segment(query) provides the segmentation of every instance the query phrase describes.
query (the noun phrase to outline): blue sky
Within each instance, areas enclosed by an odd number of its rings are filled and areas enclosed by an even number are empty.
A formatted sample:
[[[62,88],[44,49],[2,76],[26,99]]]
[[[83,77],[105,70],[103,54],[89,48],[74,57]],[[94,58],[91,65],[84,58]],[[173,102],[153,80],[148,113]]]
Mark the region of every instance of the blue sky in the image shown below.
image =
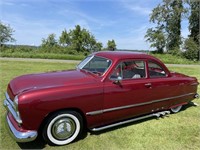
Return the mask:
[[[8,24],[15,30],[14,34],[14,38],[17,39],[16,44],[36,45],[40,45],[42,38],[46,38],[50,34],[55,32],[57,39],[58,39],[64,29],[68,30],[70,29],[74,29],[75,25],[81,25],[81,27],[88,29],[95,37],[98,41],[102,42],[104,47],[105,47],[108,40],[114,39],[117,45],[117,49],[149,49],[149,43],[145,42],[144,36],[147,29],[154,25],[149,23],[149,15],[152,9],[157,6],[157,4],[161,2],[161,0],[0,0],[0,18],[1,22]],[[183,22],[182,28],[183,36],[187,36],[188,32],[187,26],[187,22]]]

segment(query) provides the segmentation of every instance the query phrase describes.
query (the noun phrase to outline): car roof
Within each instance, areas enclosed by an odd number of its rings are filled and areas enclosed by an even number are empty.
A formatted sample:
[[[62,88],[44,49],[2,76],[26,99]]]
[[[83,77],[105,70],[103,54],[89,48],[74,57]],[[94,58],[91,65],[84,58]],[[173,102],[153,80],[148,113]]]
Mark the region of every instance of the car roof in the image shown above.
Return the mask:
[[[112,60],[128,59],[134,58],[139,59],[139,58],[146,59],[152,59],[156,60],[154,59],[158,60],[156,58],[152,56],[141,52],[137,52],[123,51],[103,51],[99,52],[96,52],[95,55],[98,56],[105,57]]]
[[[113,62],[117,62],[118,60],[127,59],[143,59],[152,60],[156,62],[163,67],[164,67],[165,71],[170,75],[170,73],[168,69],[162,61],[161,61],[157,58],[153,56],[149,55],[145,53],[139,52],[124,51],[120,50],[122,51],[102,51],[94,53],[94,55],[107,58],[112,60]]]

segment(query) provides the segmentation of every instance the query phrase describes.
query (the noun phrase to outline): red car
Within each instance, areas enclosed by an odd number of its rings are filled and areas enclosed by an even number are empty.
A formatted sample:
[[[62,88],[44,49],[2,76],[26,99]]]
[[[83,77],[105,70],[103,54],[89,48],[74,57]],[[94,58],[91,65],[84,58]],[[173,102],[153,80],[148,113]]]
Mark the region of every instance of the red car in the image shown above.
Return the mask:
[[[62,71],[46,73],[25,75],[15,78],[9,83],[4,104],[8,111],[6,118],[7,125],[10,131],[17,142],[25,142],[32,141],[36,138],[38,134],[42,134],[44,139],[50,144],[61,145],[67,144],[75,140],[81,133],[84,128],[94,131],[98,131],[133,121],[155,116],[159,117],[163,115],[180,111],[181,107],[199,96],[197,93],[198,80],[194,77],[190,77],[179,73],[170,72],[164,64],[156,58],[147,54],[119,51],[109,52],[105,51],[92,54],[86,58],[79,64],[75,70]]]

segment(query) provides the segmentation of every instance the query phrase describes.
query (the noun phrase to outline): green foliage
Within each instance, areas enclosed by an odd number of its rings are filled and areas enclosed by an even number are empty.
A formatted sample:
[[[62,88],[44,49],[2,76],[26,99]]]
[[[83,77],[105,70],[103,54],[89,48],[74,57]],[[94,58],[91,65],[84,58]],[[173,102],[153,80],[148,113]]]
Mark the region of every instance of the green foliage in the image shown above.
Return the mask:
[[[70,29],[68,33],[66,30],[62,31],[62,33],[59,39],[59,44],[60,42],[61,47],[64,47],[68,49],[72,49],[78,51],[76,52],[81,52],[86,51],[84,52],[90,51],[94,51],[101,50],[102,48],[102,43],[96,41],[95,37],[87,30],[83,28],[80,27],[80,25],[76,25],[75,28],[76,29],[71,30]]]
[[[199,44],[200,36],[200,19],[199,21],[200,17],[200,1],[189,0],[191,1],[188,2],[191,8],[191,12],[190,12],[191,14],[189,18],[189,27],[190,33],[189,37],[192,37],[197,44]]]
[[[185,40],[184,47],[185,51],[184,54],[185,58],[192,60],[194,60],[194,61],[199,59],[199,49],[200,49],[198,45],[195,41],[194,38],[189,38]]]
[[[154,43],[150,46],[158,48],[158,51],[162,52],[164,46],[168,50],[170,50],[179,49],[181,42],[181,20],[182,14],[186,11],[183,7],[183,0],[163,0],[157,7],[152,10],[152,13],[150,17],[150,22],[155,23],[156,25],[155,29],[151,28],[147,30],[147,35],[146,33],[147,41]],[[166,42],[163,41],[166,40]]]
[[[60,42],[61,46],[65,47],[71,45],[70,35],[67,31],[66,28],[63,32],[62,30],[62,33],[59,39],[59,44]]]
[[[86,56],[83,54],[76,55],[72,54],[64,54],[48,53],[44,53],[28,52],[22,52],[24,53],[18,52],[12,52],[10,53],[0,53],[0,57],[5,57],[20,58],[34,58],[49,59],[59,59],[63,60],[61,59],[66,60],[81,60]]]
[[[56,39],[55,40],[56,35],[55,34],[51,34],[46,38],[48,39],[44,39],[43,37],[41,46],[45,48],[50,48],[58,46],[58,43]]]
[[[182,56],[180,56],[169,54],[154,54],[152,53],[150,54],[158,58],[164,62],[166,64],[199,64],[199,63],[195,61],[196,62],[192,61],[191,61],[187,59]]]
[[[114,40],[112,38],[111,42],[110,40],[108,40],[107,45],[107,49],[110,50],[116,50],[116,44]]]
[[[167,19],[166,24],[166,31],[168,35],[167,40],[167,45],[166,45],[168,50],[173,50],[180,49],[181,41],[181,18],[183,11],[184,13],[183,6],[183,0],[171,0],[171,3],[169,4],[170,10],[169,8],[170,13],[168,15],[169,18]]]
[[[147,31],[145,36],[146,40],[147,41],[151,43],[150,47],[152,47],[153,49],[153,47],[157,48],[157,52],[159,53],[163,53],[164,52],[164,48],[166,44],[166,41],[164,33],[162,28],[158,27],[154,28],[156,29],[153,28],[149,28]]]
[[[94,49],[96,51],[102,50],[103,46],[104,45],[100,42],[97,42]]]
[[[8,25],[3,24],[0,20],[0,46],[1,46],[6,43],[9,42],[13,42],[16,40],[13,38],[13,34],[14,30]]]
[[[6,46],[8,47],[3,47],[1,50],[0,57],[9,57],[26,58],[36,58],[53,59],[61,59],[78,60],[82,60],[84,57],[88,55],[88,53],[86,52],[79,53],[75,50],[70,49],[66,47],[63,48],[63,47],[58,46],[50,48],[46,47],[39,47],[21,46]]]

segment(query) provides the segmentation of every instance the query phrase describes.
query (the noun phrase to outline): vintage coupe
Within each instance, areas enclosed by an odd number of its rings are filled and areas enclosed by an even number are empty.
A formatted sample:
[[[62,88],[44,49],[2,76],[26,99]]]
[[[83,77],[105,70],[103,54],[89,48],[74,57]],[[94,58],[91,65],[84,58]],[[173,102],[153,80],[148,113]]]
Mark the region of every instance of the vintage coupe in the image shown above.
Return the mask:
[[[94,131],[98,131],[133,121],[155,116],[158,117],[169,113],[170,111],[174,113],[178,112],[182,106],[187,104],[192,100],[198,97],[197,90],[198,82],[196,78],[187,76],[179,73],[171,72],[166,67],[161,61],[154,57],[146,54],[121,51],[106,51],[94,53],[87,57],[79,64],[75,70],[62,71],[36,74],[25,75],[17,77],[10,82],[7,88],[6,97],[4,104],[8,111],[6,118],[6,123],[11,134],[17,142],[26,142],[35,140],[39,133],[49,144],[62,145],[67,144],[75,140],[81,133],[84,128]]]

